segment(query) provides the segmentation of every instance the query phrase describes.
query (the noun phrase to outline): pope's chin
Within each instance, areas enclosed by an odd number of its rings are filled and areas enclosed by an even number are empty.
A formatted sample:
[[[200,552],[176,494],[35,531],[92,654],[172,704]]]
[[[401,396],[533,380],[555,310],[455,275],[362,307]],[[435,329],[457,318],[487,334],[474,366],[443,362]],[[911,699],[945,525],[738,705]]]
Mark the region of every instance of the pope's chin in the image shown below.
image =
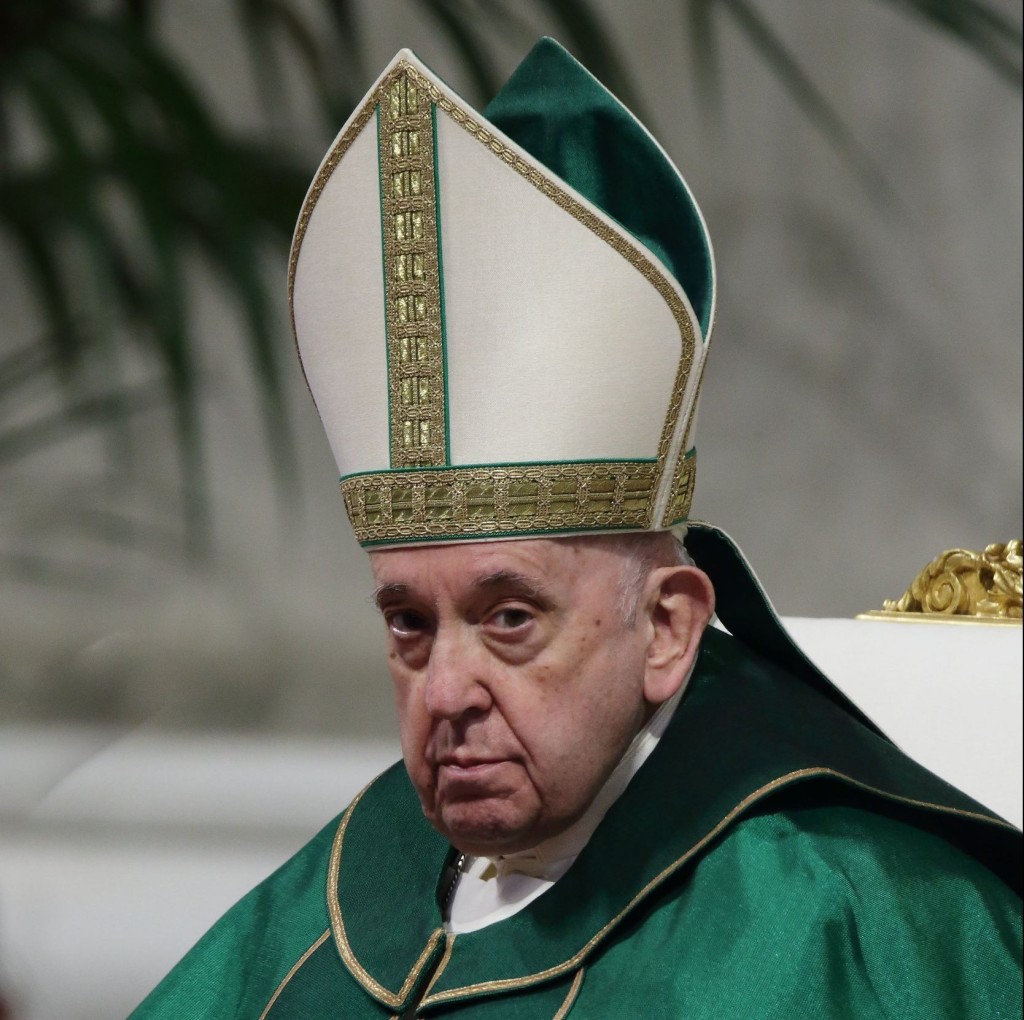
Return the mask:
[[[528,790],[524,790],[521,782],[510,782],[513,769],[508,766],[489,770],[489,775],[471,778],[461,774],[447,775],[448,769],[440,769],[432,796],[422,801],[427,819],[460,851],[472,855],[485,856],[519,851],[532,845],[529,836],[536,822],[536,811]]]

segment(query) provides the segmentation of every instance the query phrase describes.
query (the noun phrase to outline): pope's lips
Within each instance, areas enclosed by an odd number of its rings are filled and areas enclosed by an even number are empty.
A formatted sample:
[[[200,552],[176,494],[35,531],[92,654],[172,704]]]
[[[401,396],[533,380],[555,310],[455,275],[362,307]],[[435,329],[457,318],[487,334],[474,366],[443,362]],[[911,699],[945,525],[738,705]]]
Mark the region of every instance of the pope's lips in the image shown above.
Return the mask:
[[[438,782],[448,787],[477,787],[489,785],[499,780],[508,767],[514,764],[511,760],[504,758],[444,757],[436,763]]]
[[[464,771],[469,772],[475,769],[505,763],[508,759],[499,757],[451,756],[443,756],[436,761],[436,766],[439,770],[443,768],[458,771]]]

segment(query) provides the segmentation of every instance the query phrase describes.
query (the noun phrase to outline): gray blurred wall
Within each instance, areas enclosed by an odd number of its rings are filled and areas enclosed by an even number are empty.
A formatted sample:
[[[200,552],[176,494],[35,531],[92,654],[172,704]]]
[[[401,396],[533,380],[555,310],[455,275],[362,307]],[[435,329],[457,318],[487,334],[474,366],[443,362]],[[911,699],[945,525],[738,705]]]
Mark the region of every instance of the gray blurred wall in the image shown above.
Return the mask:
[[[881,168],[896,200],[879,202],[808,122],[736,29],[724,20],[722,115],[715,121],[695,94],[680,2],[602,3],[607,24],[627,46],[633,80],[651,112],[651,127],[686,175],[707,217],[718,254],[719,313],[701,407],[695,516],[723,525],[744,547],[781,612],[788,615],[849,616],[898,595],[930,557],[954,545],[975,548],[1021,535],[1021,99],[977,60],[944,38],[872,2],[775,0],[761,5]],[[296,367],[288,376],[297,447],[296,493],[288,506],[275,494],[257,405],[232,310],[197,268],[194,281],[207,340],[204,414],[214,514],[214,555],[207,563],[112,543],[101,546],[104,574],[77,586],[0,577],[0,719],[52,719],[343,734],[393,732],[379,626],[367,602],[369,570],[345,523],[334,466]],[[167,3],[162,28],[185,64],[195,69],[225,116],[243,125],[261,117],[228,4]],[[82,439],[19,471],[3,496],[11,541],[44,541],[32,500],[45,490],[73,492],[103,449]],[[458,88],[468,89],[453,55],[407,3],[363,3],[373,73],[405,44]],[[311,176],[324,147],[308,98],[296,87],[286,131],[304,139]],[[164,445],[142,445],[143,472],[159,480],[175,463]],[[495,49],[503,75],[513,68],[523,49],[508,43]],[[28,311],[14,299],[3,306],[9,324]],[[282,266],[281,347],[288,355]]]

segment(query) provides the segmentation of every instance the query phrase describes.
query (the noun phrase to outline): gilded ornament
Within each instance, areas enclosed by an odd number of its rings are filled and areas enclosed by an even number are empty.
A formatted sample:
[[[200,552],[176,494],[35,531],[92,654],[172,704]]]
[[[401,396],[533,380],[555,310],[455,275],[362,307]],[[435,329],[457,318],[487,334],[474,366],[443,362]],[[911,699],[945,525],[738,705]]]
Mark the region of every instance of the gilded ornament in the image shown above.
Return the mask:
[[[935,559],[916,577],[908,590],[899,599],[884,601],[884,614],[922,614],[950,618],[967,618],[988,621],[1022,621],[1022,543],[1020,539],[988,545],[981,553],[963,549],[948,550]]]
[[[382,231],[384,252],[390,417],[390,467],[397,468],[440,466],[447,463],[445,377],[437,198],[437,184],[434,173],[434,137],[432,105],[409,74],[400,69],[382,82],[375,95],[379,110],[378,139],[381,174]]]

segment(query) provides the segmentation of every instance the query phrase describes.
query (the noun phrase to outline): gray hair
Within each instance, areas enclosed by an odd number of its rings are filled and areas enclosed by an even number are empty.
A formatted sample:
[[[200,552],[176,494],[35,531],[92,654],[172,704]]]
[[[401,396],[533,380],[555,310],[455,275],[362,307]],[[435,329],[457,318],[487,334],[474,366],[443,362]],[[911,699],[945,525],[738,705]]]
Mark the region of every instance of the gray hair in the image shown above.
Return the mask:
[[[659,567],[696,565],[684,545],[686,530],[685,525],[675,527],[670,531],[568,536],[561,541],[580,544],[595,543],[617,554],[622,562],[617,595],[617,607],[622,626],[627,629],[634,627],[646,582],[651,572]]]
[[[684,546],[685,528],[680,528],[668,533],[638,533],[617,537],[615,541],[621,550],[625,560],[619,583],[618,604],[620,617],[625,627],[634,626],[645,584],[652,570],[664,566],[695,566],[694,561]]]

